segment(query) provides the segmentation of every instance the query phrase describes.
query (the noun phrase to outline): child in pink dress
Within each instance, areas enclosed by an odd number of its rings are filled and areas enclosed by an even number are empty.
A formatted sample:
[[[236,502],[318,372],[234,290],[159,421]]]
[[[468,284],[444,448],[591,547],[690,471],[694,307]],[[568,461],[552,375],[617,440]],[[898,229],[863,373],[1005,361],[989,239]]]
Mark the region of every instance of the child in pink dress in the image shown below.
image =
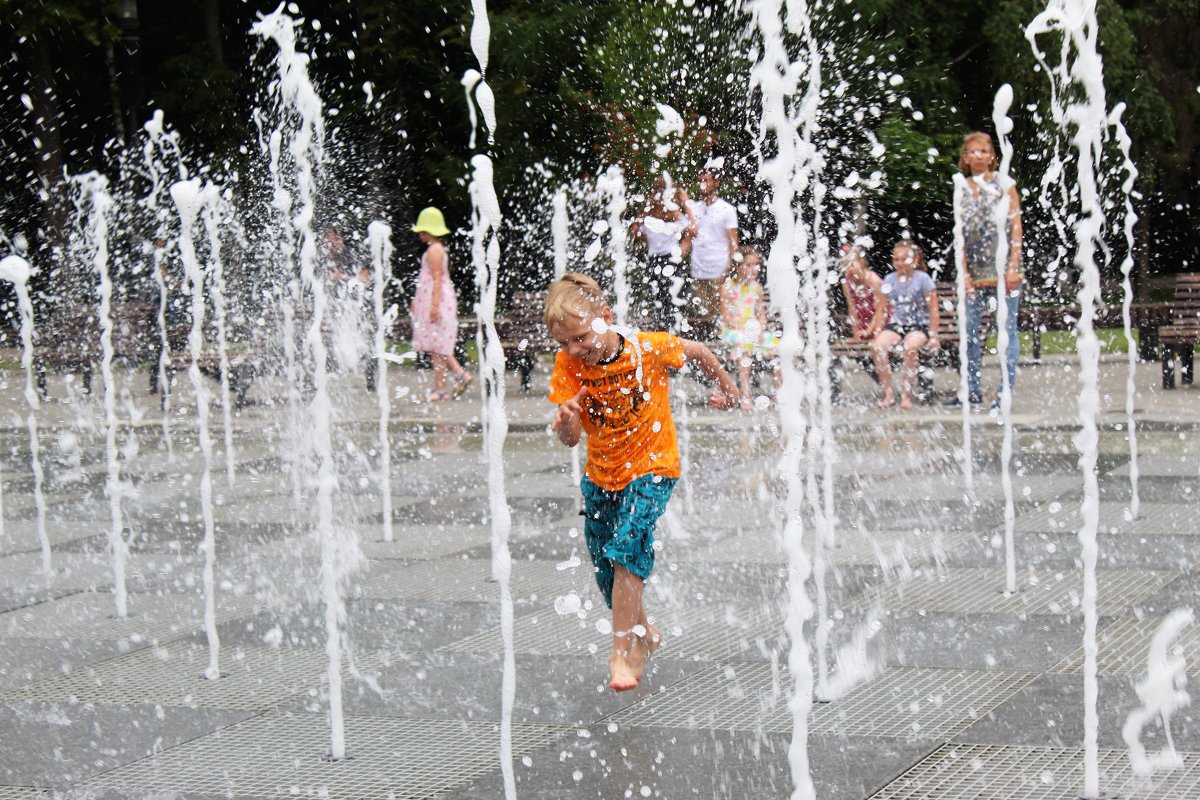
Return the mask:
[[[443,401],[451,398],[446,386],[446,371],[450,371],[455,376],[454,397],[460,396],[473,379],[453,356],[458,327],[456,294],[449,276],[449,258],[441,239],[450,233],[438,208],[430,207],[421,211],[412,229],[428,247],[423,255],[414,298],[410,310],[413,329],[412,347],[416,352],[430,352],[434,373],[434,386],[426,398],[431,401]]]

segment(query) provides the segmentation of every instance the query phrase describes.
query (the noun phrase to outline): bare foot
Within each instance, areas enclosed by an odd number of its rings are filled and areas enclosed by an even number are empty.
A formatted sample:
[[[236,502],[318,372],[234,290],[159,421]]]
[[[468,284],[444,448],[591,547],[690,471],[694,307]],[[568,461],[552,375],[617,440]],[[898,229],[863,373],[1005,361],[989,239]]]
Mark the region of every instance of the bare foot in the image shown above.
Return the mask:
[[[662,632],[655,626],[651,624],[647,626],[646,634],[640,639],[645,643],[647,650],[647,655],[654,653],[661,645],[663,640]]]
[[[907,395],[903,395],[901,399],[899,404],[899,408],[906,410],[911,410],[913,407],[911,397]]]
[[[895,404],[895,398],[891,391],[886,391],[879,405],[880,408],[889,408]]]
[[[651,624],[642,635],[635,635],[628,659],[629,666],[640,680],[644,672],[646,663],[651,655],[661,646],[662,640],[661,631]]]
[[[610,681],[608,687],[615,692],[621,692],[637,688],[639,681],[639,676],[632,668],[626,657],[615,651],[610,655],[609,662]]]

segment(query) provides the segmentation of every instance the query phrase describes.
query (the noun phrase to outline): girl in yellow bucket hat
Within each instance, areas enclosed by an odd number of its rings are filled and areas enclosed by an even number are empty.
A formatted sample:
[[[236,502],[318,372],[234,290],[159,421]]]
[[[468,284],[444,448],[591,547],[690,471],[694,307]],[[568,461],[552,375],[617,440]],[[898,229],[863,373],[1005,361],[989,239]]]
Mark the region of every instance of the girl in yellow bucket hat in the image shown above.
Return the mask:
[[[415,295],[410,309],[413,331],[412,347],[416,351],[430,353],[434,374],[434,385],[427,395],[428,401],[443,401],[451,398],[446,386],[446,371],[450,370],[455,380],[453,396],[460,396],[472,381],[472,377],[453,356],[458,331],[456,294],[449,273],[449,256],[441,239],[450,233],[441,211],[434,207],[427,207],[420,212],[416,223],[411,229],[427,247],[422,257]]]

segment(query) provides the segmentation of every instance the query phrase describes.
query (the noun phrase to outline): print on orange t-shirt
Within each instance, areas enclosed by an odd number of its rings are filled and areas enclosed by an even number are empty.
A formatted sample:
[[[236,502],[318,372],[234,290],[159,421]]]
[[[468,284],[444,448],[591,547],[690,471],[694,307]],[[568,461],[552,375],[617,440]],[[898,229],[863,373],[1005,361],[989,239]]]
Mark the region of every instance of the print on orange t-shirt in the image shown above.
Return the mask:
[[[624,340],[623,352],[611,363],[590,366],[560,350],[557,355],[550,383],[549,402],[560,404],[572,398],[585,386],[589,389],[583,400],[582,427],[587,436],[587,477],[599,487],[613,491],[622,489],[637,477],[648,474],[679,478],[681,473],[675,430],[669,404],[668,369],[681,367],[685,361],[683,341],[674,335],[658,332],[639,332]]]

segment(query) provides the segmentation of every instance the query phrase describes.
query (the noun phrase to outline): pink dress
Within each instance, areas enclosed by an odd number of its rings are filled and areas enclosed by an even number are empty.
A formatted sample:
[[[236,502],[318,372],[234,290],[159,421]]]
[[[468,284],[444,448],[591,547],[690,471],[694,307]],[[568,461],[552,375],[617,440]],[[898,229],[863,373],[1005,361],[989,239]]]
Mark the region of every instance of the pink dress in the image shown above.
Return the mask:
[[[428,262],[428,249],[422,256],[415,295],[410,309],[413,327],[412,348],[419,352],[430,352],[442,355],[452,356],[457,336],[457,303],[455,291],[449,276],[449,258],[447,254],[442,272],[439,308],[439,319],[435,322],[430,320],[433,301],[434,277]]]

